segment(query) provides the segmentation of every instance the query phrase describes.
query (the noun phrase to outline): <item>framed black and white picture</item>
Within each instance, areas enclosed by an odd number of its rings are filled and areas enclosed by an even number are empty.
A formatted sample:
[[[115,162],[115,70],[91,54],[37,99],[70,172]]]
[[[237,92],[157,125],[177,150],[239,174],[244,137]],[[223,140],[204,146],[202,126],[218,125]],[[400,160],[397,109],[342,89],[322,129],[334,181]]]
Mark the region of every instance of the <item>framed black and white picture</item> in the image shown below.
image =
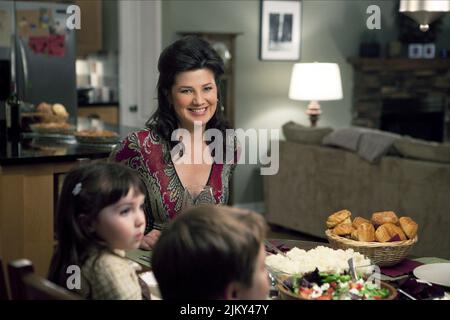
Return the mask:
[[[260,9],[260,60],[300,60],[301,16],[301,1],[297,0],[261,0]]]

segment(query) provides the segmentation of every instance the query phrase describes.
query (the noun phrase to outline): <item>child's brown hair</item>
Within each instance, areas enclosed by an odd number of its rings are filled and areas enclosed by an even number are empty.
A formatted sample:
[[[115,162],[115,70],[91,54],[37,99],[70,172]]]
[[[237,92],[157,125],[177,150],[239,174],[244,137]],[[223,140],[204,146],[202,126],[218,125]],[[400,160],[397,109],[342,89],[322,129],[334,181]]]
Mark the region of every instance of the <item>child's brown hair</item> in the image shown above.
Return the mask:
[[[262,216],[254,212],[227,207],[206,205],[192,208],[176,218],[161,235],[154,249],[152,259],[152,267],[160,289],[163,299],[192,299],[199,300],[224,298],[227,285],[234,281],[239,282],[248,287],[252,286],[252,276],[254,272],[257,258],[266,233],[266,223]]]

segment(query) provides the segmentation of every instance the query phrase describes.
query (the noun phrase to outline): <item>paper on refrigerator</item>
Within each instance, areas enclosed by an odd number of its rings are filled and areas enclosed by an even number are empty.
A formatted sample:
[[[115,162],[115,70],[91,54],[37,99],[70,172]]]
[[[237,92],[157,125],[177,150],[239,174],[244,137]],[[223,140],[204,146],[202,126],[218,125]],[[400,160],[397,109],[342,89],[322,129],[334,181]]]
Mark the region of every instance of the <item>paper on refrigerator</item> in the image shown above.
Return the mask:
[[[11,43],[11,36],[12,32],[11,23],[11,15],[9,11],[2,9],[0,9],[0,47],[10,47]]]

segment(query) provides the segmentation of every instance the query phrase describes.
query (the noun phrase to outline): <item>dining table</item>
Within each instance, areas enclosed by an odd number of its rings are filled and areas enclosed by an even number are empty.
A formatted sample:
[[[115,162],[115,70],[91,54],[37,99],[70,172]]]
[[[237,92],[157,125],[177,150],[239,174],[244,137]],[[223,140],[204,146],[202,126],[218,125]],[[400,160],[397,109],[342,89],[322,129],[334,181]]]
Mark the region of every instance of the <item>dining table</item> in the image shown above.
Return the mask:
[[[403,261],[394,267],[381,267],[380,270],[381,271],[380,280],[388,283],[399,290],[396,300],[421,300],[411,295],[401,289],[403,283],[410,279],[416,279],[413,273],[414,269],[419,266],[437,263],[450,263],[450,260],[443,259],[438,257],[423,257],[409,256]],[[309,241],[290,239],[266,239],[266,252],[274,254],[281,252],[286,252],[295,247],[308,251],[319,246],[332,247],[328,242]],[[152,251],[138,249],[127,252],[127,257],[138,264],[141,268],[140,273],[151,272],[151,261]],[[430,286],[444,291],[446,295],[450,295],[450,286],[437,285],[420,279],[418,279],[420,283],[424,283],[426,286]]]

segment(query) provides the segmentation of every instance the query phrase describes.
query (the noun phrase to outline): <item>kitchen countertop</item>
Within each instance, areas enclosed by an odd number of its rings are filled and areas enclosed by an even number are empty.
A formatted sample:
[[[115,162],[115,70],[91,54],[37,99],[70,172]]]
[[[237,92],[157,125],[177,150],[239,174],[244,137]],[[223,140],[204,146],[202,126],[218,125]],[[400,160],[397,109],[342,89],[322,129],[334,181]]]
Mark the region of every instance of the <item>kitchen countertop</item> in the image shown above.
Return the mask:
[[[48,137],[39,135],[32,133],[24,133],[20,141],[15,143],[8,141],[0,141],[0,166],[6,166],[55,162],[75,161],[82,158],[97,159],[108,157],[115,144],[81,144],[77,142],[73,136]],[[117,132],[121,138],[126,137],[129,133],[141,129],[132,127],[104,124],[104,129]]]
[[[80,108],[97,107],[104,107],[119,106],[119,102],[115,101],[112,101],[108,102],[97,102],[79,103],[78,106]]]

